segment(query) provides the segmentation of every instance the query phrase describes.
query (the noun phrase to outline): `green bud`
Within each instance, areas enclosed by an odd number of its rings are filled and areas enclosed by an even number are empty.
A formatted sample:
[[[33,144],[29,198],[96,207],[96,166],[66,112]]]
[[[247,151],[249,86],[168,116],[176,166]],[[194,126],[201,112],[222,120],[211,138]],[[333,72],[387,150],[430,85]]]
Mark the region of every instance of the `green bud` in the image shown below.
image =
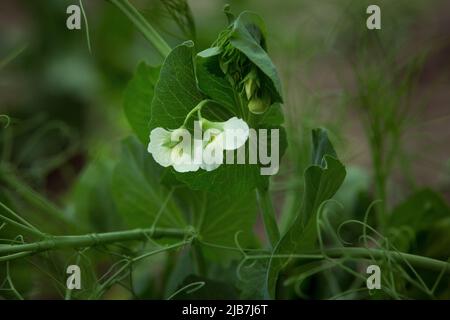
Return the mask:
[[[257,74],[255,70],[256,69],[252,69],[247,75],[244,80],[244,86],[247,98],[247,99],[251,99],[255,92],[259,87],[259,82],[257,78]]]
[[[270,96],[267,94],[262,94],[264,95],[260,98],[255,96],[251,99],[248,104],[249,111],[255,114],[261,114],[265,112],[270,106],[271,102],[270,101]]]

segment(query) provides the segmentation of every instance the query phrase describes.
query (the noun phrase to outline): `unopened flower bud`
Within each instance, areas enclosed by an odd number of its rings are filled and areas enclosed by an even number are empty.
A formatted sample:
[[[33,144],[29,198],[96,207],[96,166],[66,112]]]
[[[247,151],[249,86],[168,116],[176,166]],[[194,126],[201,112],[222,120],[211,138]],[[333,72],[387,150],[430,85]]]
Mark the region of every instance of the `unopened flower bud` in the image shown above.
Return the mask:
[[[256,96],[251,99],[248,104],[249,111],[255,114],[261,114],[265,112],[270,106],[270,96],[267,94],[263,94],[263,96],[261,97],[256,97]]]

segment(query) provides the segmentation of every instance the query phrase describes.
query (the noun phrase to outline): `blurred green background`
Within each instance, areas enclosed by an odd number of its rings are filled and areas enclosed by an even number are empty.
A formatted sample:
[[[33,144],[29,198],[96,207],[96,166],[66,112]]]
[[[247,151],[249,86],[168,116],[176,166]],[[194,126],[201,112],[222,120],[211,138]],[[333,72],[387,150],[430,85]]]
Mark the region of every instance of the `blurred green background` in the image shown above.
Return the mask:
[[[276,207],[281,216],[281,227],[286,226],[293,211],[297,208],[303,172],[309,163],[310,151],[310,129],[321,126],[328,129],[342,159],[348,168],[348,177],[339,199],[362,215],[372,199],[384,198],[384,210],[390,210],[417,190],[428,186],[438,191],[447,203],[450,198],[450,21],[450,2],[443,0],[325,0],[237,1],[193,0],[189,1],[197,32],[182,32],[161,0],[136,0],[132,2],[172,46],[193,37],[198,51],[208,47],[227,23],[222,9],[229,2],[233,11],[252,10],[264,17],[268,31],[269,52],[281,76],[285,98],[284,108],[289,145],[280,173],[274,180],[272,186]],[[113,204],[99,197],[95,214],[79,200],[97,186],[96,181],[108,178],[108,173],[118,160],[121,140],[132,133],[122,110],[122,93],[140,60],[153,65],[161,64],[161,58],[123,14],[106,0],[91,0],[83,2],[89,25],[90,53],[84,21],[81,30],[66,29],[66,6],[79,3],[73,0],[18,1],[7,0],[0,3],[0,113],[10,116],[9,128],[0,128],[1,163],[3,172],[14,172],[17,181],[8,182],[10,186],[30,187],[70,214],[85,210],[89,216],[90,229],[98,232],[118,229],[121,224],[120,218],[110,213],[115,211]],[[366,9],[369,4],[378,4],[381,8],[382,30],[372,31],[366,29]],[[0,184],[0,199],[15,203],[15,208],[26,210],[27,204],[21,202],[3,180]],[[450,251],[450,240],[438,252],[435,256],[447,258]],[[74,232],[57,223],[49,229],[58,232]],[[34,219],[48,222],[46,215]],[[49,211],[45,205],[40,209]]]

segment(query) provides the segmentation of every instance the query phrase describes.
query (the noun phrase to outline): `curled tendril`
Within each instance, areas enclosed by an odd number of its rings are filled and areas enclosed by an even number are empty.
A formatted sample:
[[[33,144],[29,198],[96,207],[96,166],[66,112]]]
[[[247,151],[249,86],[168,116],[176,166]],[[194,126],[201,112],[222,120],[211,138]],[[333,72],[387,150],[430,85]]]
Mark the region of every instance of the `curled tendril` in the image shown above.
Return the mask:
[[[4,128],[4,129],[8,128],[11,122],[11,120],[9,116],[4,114],[0,114],[0,120],[4,120],[5,121]]]
[[[176,291],[171,295],[167,298],[167,300],[171,300],[172,299],[179,294],[185,291],[188,294],[195,293],[193,292],[197,291],[203,287],[206,283],[203,281],[197,281],[184,286]]]

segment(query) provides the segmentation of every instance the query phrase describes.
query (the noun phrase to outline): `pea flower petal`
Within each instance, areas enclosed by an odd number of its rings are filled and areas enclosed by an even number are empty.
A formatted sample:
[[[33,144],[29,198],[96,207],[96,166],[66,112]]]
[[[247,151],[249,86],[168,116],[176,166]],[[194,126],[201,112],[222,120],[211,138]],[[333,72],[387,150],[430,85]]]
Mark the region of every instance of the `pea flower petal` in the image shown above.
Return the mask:
[[[171,155],[172,149],[170,148],[171,136],[171,131],[163,129],[158,127],[152,130],[150,134],[150,141],[148,145],[148,152],[151,153],[155,161],[159,164],[164,167],[168,167],[172,164]]]

